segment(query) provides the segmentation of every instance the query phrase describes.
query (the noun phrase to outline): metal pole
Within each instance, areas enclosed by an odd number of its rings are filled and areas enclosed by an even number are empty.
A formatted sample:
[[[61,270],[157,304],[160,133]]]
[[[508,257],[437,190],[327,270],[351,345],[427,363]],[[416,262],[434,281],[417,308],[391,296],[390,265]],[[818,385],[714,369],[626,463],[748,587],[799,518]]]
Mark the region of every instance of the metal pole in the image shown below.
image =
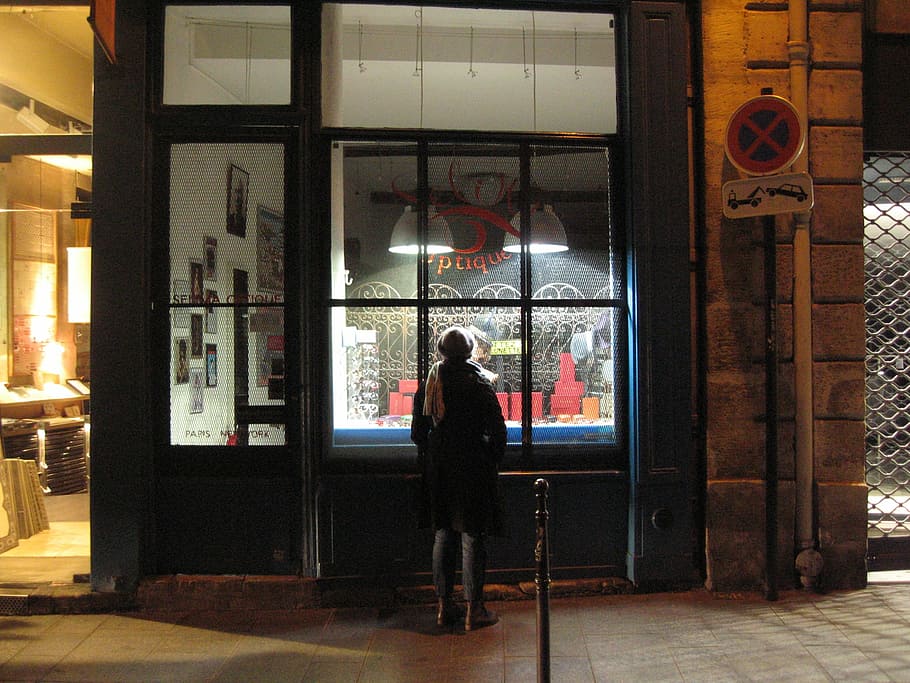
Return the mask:
[[[778,532],[777,514],[778,510],[777,424],[778,370],[777,331],[776,243],[775,216],[764,216],[764,225],[766,309],[765,314],[766,350],[765,358],[766,384],[765,433],[766,477],[766,599],[772,601],[778,598],[777,584]]]
[[[534,485],[537,501],[536,519],[537,525],[537,537],[535,549],[536,571],[535,579],[537,599],[537,638],[538,654],[537,677],[538,683],[550,683],[550,644],[549,621],[549,555],[547,531],[548,513],[547,505],[548,489],[548,482],[544,479],[538,478]]]
[[[773,214],[763,217],[765,307],[765,417],[765,460],[766,562],[766,600],[773,601],[778,599],[777,577],[778,539],[778,468],[777,464],[778,450],[777,446],[778,436],[778,356],[777,333],[777,279],[776,256],[776,223]],[[761,90],[761,95],[773,95],[773,88],[766,87]]]

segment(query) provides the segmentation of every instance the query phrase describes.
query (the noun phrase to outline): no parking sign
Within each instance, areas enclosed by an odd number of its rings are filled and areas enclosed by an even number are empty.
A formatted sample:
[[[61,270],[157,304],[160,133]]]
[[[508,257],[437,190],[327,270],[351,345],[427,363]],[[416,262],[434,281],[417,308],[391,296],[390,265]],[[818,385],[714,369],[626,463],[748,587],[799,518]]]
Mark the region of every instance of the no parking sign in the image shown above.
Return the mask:
[[[725,135],[725,151],[732,164],[743,172],[753,175],[766,175],[775,173],[791,165],[803,150],[805,134],[797,111],[788,100],[775,95],[763,95],[749,100],[739,107],[730,118]]]

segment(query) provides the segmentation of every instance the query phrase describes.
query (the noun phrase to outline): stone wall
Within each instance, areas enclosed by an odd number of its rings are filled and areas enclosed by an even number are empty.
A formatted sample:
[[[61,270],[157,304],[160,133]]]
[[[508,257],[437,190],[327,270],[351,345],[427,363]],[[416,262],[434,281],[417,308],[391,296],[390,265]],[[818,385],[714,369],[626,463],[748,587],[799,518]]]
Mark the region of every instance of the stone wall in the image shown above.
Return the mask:
[[[728,219],[723,216],[722,183],[744,177],[725,156],[723,142],[726,125],[736,108],[766,88],[790,100],[789,19],[787,3],[766,1],[707,0],[701,4],[704,105],[705,218],[702,261],[705,289],[702,293],[705,330],[706,563],[708,588],[720,591],[761,588],[765,579],[765,446],[764,311],[762,218]],[[814,181],[815,203],[810,222],[814,486],[819,549],[825,562],[821,585],[831,589],[865,585],[866,491],[864,480],[863,407],[864,354],[862,176],[862,3],[848,0],[808,4],[809,56],[807,162]],[[776,217],[777,245],[779,384],[778,430],[779,518],[778,582],[781,589],[795,585],[795,404],[793,332],[794,216],[784,215]]]

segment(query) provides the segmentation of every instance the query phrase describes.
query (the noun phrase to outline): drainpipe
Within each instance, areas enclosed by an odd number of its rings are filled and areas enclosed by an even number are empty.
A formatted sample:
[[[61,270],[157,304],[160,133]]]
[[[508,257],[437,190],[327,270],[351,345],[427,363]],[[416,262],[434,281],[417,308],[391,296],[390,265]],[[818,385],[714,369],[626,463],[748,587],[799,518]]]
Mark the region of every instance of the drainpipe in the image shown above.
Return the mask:
[[[822,566],[822,558],[815,547],[814,521],[813,412],[811,251],[810,228],[811,212],[796,213],[793,248],[793,303],[795,398],[795,498],[796,566],[803,588],[815,589]],[[809,66],[808,17],[807,0],[789,0],[789,37],[788,46],[791,100],[808,135],[808,88]],[[794,162],[792,171],[798,173],[808,172],[808,150],[804,150]]]

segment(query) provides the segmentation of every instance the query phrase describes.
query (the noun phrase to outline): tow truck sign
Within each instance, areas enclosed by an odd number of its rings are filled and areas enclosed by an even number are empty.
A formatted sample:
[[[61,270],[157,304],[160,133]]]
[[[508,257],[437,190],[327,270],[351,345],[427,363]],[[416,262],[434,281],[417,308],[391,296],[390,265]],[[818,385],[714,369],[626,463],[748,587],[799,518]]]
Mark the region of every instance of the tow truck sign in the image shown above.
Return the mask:
[[[724,216],[728,218],[739,218],[806,211],[812,208],[814,204],[813,184],[811,176],[806,173],[799,173],[758,177],[742,180],[730,181],[724,184],[722,190]]]

